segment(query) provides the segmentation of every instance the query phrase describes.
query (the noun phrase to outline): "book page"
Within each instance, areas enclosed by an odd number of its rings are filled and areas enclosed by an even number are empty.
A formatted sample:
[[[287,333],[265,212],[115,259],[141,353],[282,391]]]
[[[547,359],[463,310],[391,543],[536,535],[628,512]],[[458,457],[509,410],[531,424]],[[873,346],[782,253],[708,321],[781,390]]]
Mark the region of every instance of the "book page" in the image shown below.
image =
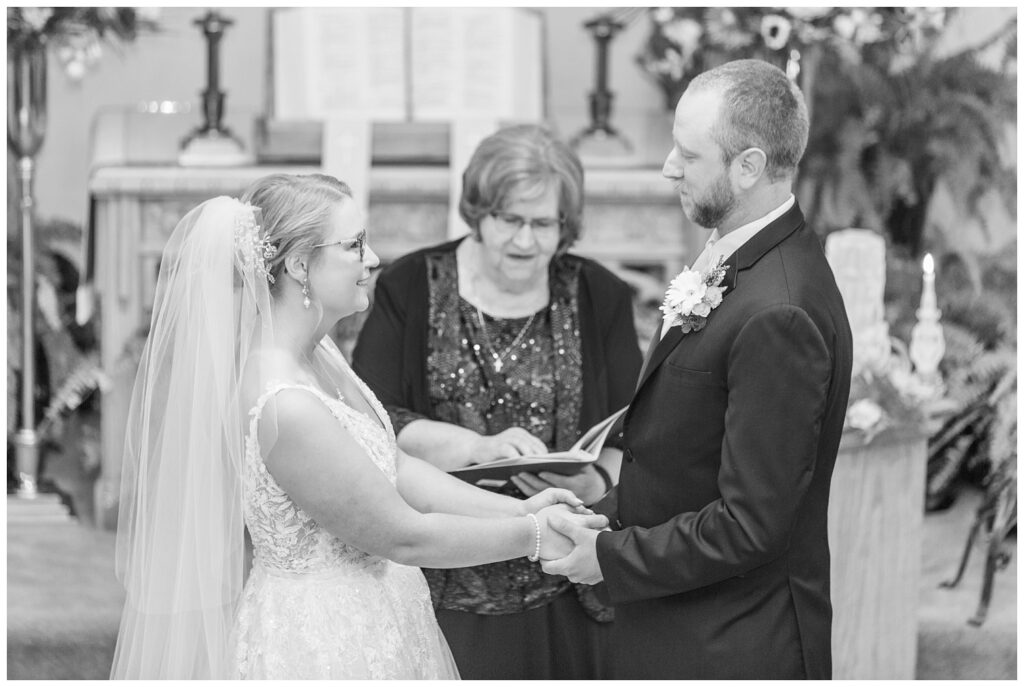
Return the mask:
[[[612,428],[616,422],[628,410],[628,405],[606,418],[589,429],[580,438],[568,451],[530,456],[521,456],[522,459],[550,460],[556,457],[574,458],[579,459],[578,452],[582,451],[591,455],[593,460],[597,458]]]
[[[546,65],[546,48],[544,44],[544,21],[542,13],[536,9],[524,8],[513,12],[511,19],[515,26],[513,49],[513,76],[511,93],[515,96],[508,117],[517,121],[537,122],[545,120],[546,82],[544,72]]]
[[[323,129],[321,161],[321,171],[346,183],[352,190],[355,200],[363,213],[364,218],[368,217],[369,207],[369,175],[371,164],[371,151],[372,129],[371,122],[365,118],[333,116],[325,119]]]
[[[411,9],[411,85],[413,118],[422,121],[485,118],[496,120],[539,120],[541,114],[542,80],[539,76],[542,53],[539,14],[516,8],[429,8]]]
[[[447,8],[413,8],[410,14],[410,50],[412,107],[414,120],[446,119],[453,108],[455,87],[458,80],[455,70],[461,59],[461,49],[452,38],[454,31],[456,10]]]
[[[466,467],[450,471],[453,475],[476,484],[478,479],[506,479],[511,475],[520,472],[538,472],[549,471],[570,474],[577,472],[584,466],[595,461],[598,457],[611,430],[626,411],[628,405],[595,425],[582,435],[569,451],[521,456]]]
[[[478,117],[476,118],[456,118],[451,121],[449,144],[449,197],[448,238],[455,238],[468,234],[470,229],[458,213],[462,190],[462,175],[475,149],[483,139],[497,130],[499,124],[493,119]]]
[[[544,75],[543,16],[536,10],[502,7],[386,7],[340,8],[278,8],[271,13],[273,37],[273,117],[278,120],[320,120],[339,115],[352,115],[376,121],[428,121],[483,118],[498,121],[540,121],[544,113]]]
[[[270,20],[273,24],[273,118],[280,120],[308,119],[307,93],[309,89],[307,84],[304,51],[297,47],[303,45],[302,32],[303,25],[301,10],[284,8],[272,9]]]
[[[324,119],[341,114],[381,121],[405,119],[407,101],[406,92],[404,14],[402,8],[304,8],[274,12],[274,58],[275,118],[280,119]]]

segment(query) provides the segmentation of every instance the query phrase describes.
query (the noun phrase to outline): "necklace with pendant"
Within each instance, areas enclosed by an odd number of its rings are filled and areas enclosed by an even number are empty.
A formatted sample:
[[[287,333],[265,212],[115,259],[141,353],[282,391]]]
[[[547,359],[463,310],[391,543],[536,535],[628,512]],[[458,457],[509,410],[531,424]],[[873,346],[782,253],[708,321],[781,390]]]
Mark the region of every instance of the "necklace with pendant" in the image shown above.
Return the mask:
[[[479,305],[480,299],[478,295],[477,281],[480,277],[479,273],[474,269],[468,272],[466,283],[468,287],[467,301],[474,307],[485,347],[491,359],[491,364],[496,373],[501,373],[505,365],[505,360],[520,343],[530,329],[537,315],[543,308],[532,313],[526,323],[504,350],[499,353],[492,344],[488,335],[482,311]]]
[[[485,346],[492,359],[492,365],[496,373],[501,372],[504,366],[504,360],[515,348],[521,341],[532,325],[538,313],[534,312],[523,327],[514,338],[510,345],[504,349],[500,354],[493,346],[488,335],[482,312],[479,307],[475,306],[477,317],[483,338]]]

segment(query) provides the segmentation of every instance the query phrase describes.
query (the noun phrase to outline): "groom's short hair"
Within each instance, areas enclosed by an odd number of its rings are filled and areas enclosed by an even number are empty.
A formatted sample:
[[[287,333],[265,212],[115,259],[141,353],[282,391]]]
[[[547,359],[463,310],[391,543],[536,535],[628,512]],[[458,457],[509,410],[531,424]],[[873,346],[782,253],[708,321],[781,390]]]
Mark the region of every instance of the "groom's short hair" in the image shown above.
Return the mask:
[[[800,90],[781,69],[761,60],[745,59],[731,61],[700,74],[691,81],[687,90],[714,90],[722,95],[720,118],[712,131],[712,136],[723,151],[724,161],[728,164],[734,157],[747,148],[756,147],[764,151],[767,158],[765,173],[773,180],[794,174],[807,144],[809,125],[807,106]]]

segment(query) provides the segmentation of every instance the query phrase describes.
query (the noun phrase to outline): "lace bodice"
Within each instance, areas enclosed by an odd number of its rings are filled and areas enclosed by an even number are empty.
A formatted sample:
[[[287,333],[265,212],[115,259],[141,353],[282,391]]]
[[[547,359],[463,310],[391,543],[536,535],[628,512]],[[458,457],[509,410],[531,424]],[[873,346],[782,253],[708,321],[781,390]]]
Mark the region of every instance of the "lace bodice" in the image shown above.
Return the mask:
[[[349,405],[342,397],[332,398],[313,386],[277,383],[269,385],[253,406],[245,445],[244,512],[256,555],[247,581],[234,626],[235,678],[284,680],[307,679],[457,679],[457,668],[433,614],[427,585],[420,570],[366,553],[331,535],[291,500],[265,467],[259,445],[259,424],[269,400],[283,389],[298,388],[319,398],[393,485],[397,482],[395,433],[382,406],[330,345],[326,354],[333,355],[382,423]]]
[[[321,399],[333,415],[362,447],[377,466],[393,485],[397,482],[395,435],[387,415],[377,399],[359,379],[352,375],[358,387],[383,423],[383,427],[365,414],[349,406],[342,397],[332,398],[313,386],[278,383],[269,385],[250,412],[250,424],[246,439],[244,493],[244,509],[245,519],[253,544],[256,560],[269,569],[299,573],[319,572],[345,564],[369,565],[384,560],[350,546],[328,532],[292,501],[265,467],[259,446],[258,425],[267,402],[280,390],[292,388],[305,390]]]

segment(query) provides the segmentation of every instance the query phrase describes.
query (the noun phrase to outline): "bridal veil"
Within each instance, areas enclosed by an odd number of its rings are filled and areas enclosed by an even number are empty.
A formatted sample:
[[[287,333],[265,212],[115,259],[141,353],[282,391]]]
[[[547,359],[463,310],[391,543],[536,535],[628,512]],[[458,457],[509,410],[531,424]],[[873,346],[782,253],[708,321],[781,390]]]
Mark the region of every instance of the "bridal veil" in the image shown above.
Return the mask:
[[[116,572],[127,592],[111,675],[115,678],[228,678],[232,669],[230,638],[233,617],[243,586],[244,532],[241,477],[248,404],[267,381],[258,361],[260,349],[272,348],[272,303],[265,259],[269,243],[261,235],[260,211],[235,199],[220,197],[202,203],[179,222],[165,247],[158,277],[149,336],[142,357],[131,400],[125,442],[117,540]],[[261,442],[271,446],[276,433],[272,414],[261,419]]]

